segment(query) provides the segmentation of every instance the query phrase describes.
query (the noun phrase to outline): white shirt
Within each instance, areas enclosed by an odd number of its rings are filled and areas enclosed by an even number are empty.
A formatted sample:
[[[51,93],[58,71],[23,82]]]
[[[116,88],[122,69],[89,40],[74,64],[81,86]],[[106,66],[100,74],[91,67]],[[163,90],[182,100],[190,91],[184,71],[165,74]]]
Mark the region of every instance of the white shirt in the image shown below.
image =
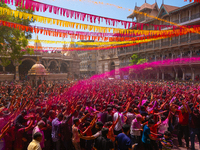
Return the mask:
[[[131,125],[132,120],[135,119],[135,115],[133,113],[127,112],[126,116],[127,118],[127,122],[126,120],[127,124]]]
[[[40,146],[40,143],[37,141],[33,139],[31,143],[29,145],[27,149],[28,150],[42,150]]]
[[[125,119],[123,115],[124,114],[122,114],[118,112],[116,112],[115,114],[114,112],[113,119],[114,122],[117,120],[118,116],[119,113],[119,120],[116,125],[115,124],[114,130],[117,131],[121,130],[123,125],[124,125],[124,119]]]
[[[161,122],[161,123],[158,128],[158,133],[164,134],[164,132],[168,130],[169,125],[168,124],[169,120],[168,117],[165,121]]]
[[[44,136],[44,132],[42,130],[41,131],[37,125],[33,130],[32,135],[33,135],[38,132],[42,134],[42,140],[40,144],[43,149],[44,147],[44,143],[45,141]]]
[[[141,124],[138,120],[137,122],[137,119],[134,119],[131,124],[130,133],[132,135],[137,136],[141,136],[141,131],[138,129],[141,129]]]
[[[103,134],[101,133],[103,132],[99,131],[97,133],[92,136],[96,138],[98,137]]]
[[[72,142],[75,143],[79,143],[80,142],[80,138],[78,134],[79,134],[78,131],[78,126],[77,128],[74,124],[72,127]]]

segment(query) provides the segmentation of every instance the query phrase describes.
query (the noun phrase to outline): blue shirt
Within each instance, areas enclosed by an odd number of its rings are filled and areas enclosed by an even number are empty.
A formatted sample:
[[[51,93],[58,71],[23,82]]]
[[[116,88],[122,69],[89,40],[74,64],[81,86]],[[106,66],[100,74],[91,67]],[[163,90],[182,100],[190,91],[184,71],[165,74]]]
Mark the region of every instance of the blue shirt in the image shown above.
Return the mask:
[[[116,139],[118,143],[118,150],[128,150],[128,148],[132,148],[131,140],[130,139],[126,134],[122,133],[118,134],[118,136],[116,138]]]
[[[148,144],[150,144],[150,140],[149,136],[150,132],[150,128],[146,125],[145,124],[143,131],[142,138],[142,142]]]
[[[53,142],[58,142],[56,141],[60,140],[59,133],[60,133],[60,129],[61,125],[60,127],[61,122],[57,119],[59,118],[55,118],[52,122],[52,134],[51,132]]]

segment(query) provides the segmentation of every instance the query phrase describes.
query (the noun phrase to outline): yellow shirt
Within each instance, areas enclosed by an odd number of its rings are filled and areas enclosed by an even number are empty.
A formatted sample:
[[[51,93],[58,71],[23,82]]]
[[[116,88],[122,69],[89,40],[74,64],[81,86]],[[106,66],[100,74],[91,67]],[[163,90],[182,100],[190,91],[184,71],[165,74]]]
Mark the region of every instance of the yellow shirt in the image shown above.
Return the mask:
[[[42,150],[40,144],[41,143],[33,139],[31,143],[29,145],[27,149],[28,150]]]

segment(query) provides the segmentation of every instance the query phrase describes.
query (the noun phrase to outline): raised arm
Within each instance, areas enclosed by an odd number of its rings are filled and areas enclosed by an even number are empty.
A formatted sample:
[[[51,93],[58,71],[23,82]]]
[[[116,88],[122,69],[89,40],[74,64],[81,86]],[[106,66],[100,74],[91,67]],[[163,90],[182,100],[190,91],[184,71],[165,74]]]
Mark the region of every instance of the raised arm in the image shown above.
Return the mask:
[[[33,124],[34,120],[32,119],[27,127],[25,127],[25,132],[26,132],[31,129],[31,128]]]

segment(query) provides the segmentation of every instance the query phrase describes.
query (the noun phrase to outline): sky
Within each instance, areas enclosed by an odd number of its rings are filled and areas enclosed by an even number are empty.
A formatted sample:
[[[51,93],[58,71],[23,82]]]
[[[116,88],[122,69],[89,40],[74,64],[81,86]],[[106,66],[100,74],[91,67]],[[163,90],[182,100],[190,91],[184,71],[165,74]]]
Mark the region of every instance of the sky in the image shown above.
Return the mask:
[[[115,7],[111,6],[103,5],[96,5],[92,3],[88,2],[92,0],[84,0],[84,2],[77,0],[36,0],[36,1],[56,6],[73,10],[82,12],[110,18],[123,20],[130,21],[132,20],[126,17],[132,13],[131,11],[119,9]],[[146,1],[144,0],[94,0],[92,1],[107,3],[114,4],[121,7],[130,9],[134,9],[135,5],[140,6]],[[48,9],[46,12],[36,12],[33,14],[38,15],[68,21],[87,24],[91,24],[92,23],[90,23],[86,21],[80,21],[75,19],[71,19],[63,16],[52,14],[54,13],[48,13]],[[38,34],[38,38],[41,40],[63,41],[71,41],[70,37],[65,39],[59,37],[47,36],[40,34]],[[164,0],[164,4],[176,6],[181,7],[185,5],[189,4],[189,2],[184,2],[184,0]],[[32,25],[43,27],[58,29],[69,30],[75,30],[72,28],[68,28],[62,27],[55,25],[46,24],[35,22]],[[42,46],[51,47],[62,47],[62,44],[46,44],[42,43]],[[99,24],[92,24],[93,25],[109,27],[105,23],[101,23]],[[156,0],[146,0],[147,3],[151,4],[155,3]],[[157,0],[158,6],[160,7],[162,3],[162,0]],[[37,35],[33,34],[31,39],[36,39]],[[14,6],[8,5],[13,9],[15,9]],[[118,26],[119,28],[123,28],[122,26]],[[34,44],[34,41],[29,43]],[[80,31],[82,30],[78,30],[76,31]]]

